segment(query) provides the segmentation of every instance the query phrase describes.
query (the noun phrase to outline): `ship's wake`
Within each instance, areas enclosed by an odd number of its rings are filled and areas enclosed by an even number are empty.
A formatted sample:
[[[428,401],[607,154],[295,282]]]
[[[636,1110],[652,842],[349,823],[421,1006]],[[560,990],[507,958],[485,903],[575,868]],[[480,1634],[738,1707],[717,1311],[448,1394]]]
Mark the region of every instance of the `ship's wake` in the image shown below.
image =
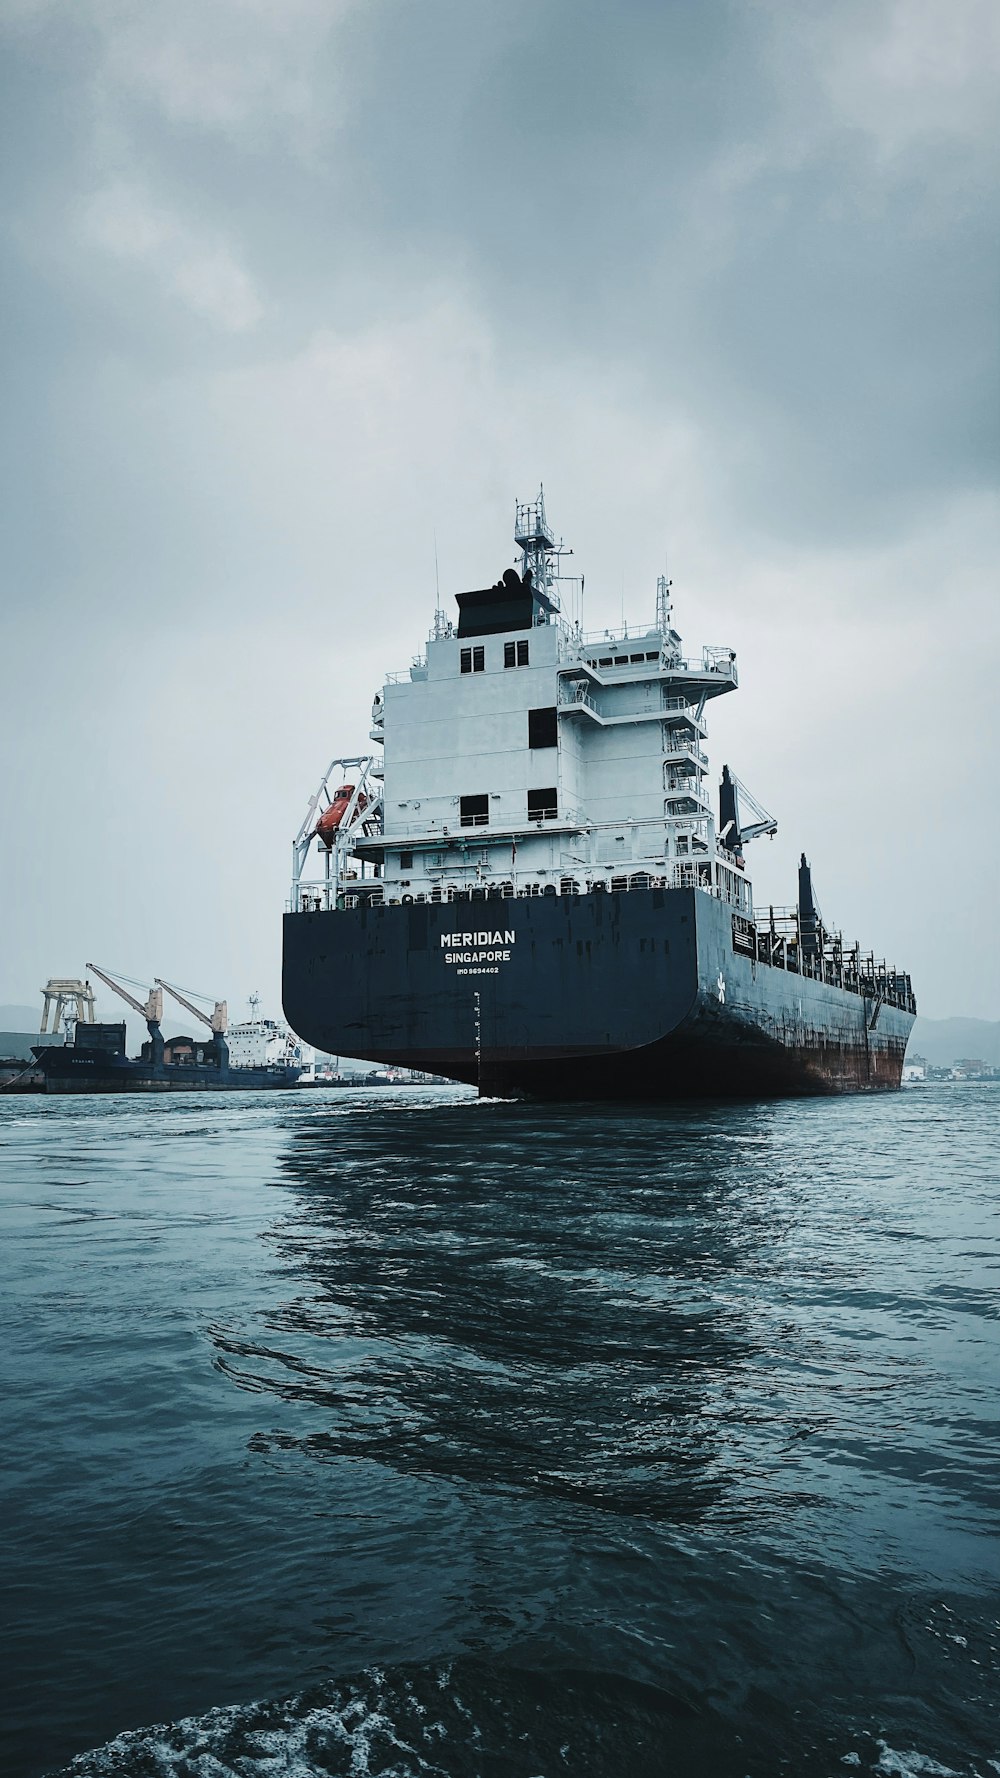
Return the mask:
[[[543,1672],[461,1658],[451,1662],[389,1670],[371,1669],[349,1680],[321,1684],[293,1697],[213,1708],[201,1716],[123,1733],[100,1748],[78,1756],[54,1778],[356,1778],[365,1773],[387,1778],[579,1778],[661,1778],[702,1770],[720,1778],[760,1778],[786,1766],[795,1729],[778,1716],[770,1733],[720,1713],[708,1699],[685,1696],[609,1673],[558,1670]],[[913,1748],[895,1751],[873,1725],[851,1734],[845,1750],[844,1723],[794,1750],[797,1772],[817,1775],[845,1767],[861,1778],[986,1778],[983,1766],[964,1758],[946,1764]]]

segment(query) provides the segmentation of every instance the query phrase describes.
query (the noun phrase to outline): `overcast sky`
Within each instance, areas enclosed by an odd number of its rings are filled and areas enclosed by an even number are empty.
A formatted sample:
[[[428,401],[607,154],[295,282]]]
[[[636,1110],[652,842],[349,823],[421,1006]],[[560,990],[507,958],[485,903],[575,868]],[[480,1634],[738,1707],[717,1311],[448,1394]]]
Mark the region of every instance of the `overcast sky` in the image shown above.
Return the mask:
[[[365,751],[372,691],[421,645],[433,613],[435,532],[443,596],[493,580],[512,557],[512,505],[544,480],[550,515],[586,573],[586,627],[652,617],[656,576],[668,563],[684,641],[738,650],[741,691],[714,708],[710,745],[779,817],[780,835],[749,852],[758,900],[792,901],[798,850],[809,852],[825,918],[912,972],[921,1012],[1000,1018],[998,758],[998,13],[993,0],[353,0],[0,0],[3,347],[2,823],[0,1001],[33,1001],[48,975],[82,973],[86,961],[227,995],[236,1015],[254,987],[276,1013],[291,837],[331,755]]]

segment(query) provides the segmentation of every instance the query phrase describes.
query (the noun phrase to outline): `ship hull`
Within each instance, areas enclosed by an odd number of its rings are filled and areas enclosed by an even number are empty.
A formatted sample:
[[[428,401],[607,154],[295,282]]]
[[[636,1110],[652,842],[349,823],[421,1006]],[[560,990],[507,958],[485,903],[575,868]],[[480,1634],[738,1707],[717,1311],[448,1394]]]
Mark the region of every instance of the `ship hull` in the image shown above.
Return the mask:
[[[296,1069],[231,1069],[224,1073],[215,1068],[192,1065],[167,1065],[156,1071],[152,1064],[126,1057],[81,1053],[70,1044],[62,1049],[45,1050],[39,1057],[37,1071],[43,1079],[38,1089],[48,1094],[153,1094],[202,1091],[252,1091],[281,1089],[296,1085],[300,1071]]]
[[[290,1026],[316,1049],[429,1072],[477,1085],[482,1093],[555,1099],[676,1100],[821,1094],[898,1088],[913,1013],[818,977],[762,962],[748,953],[730,906],[694,889],[636,889],[626,892],[475,900],[287,914],[284,927],[283,1005]]]

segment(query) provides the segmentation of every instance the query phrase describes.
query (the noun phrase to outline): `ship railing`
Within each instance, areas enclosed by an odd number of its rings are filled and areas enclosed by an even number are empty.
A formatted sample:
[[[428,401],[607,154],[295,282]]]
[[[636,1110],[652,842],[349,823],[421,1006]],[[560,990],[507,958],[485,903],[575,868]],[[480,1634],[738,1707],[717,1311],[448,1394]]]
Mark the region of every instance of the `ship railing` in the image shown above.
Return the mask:
[[[640,625],[625,624],[621,633],[614,633],[608,630],[570,632],[574,645],[591,652],[600,649],[604,651],[636,651],[641,643],[644,651],[662,647],[662,632],[655,628],[645,628]]]
[[[427,675],[427,660],[426,655],[418,654],[412,657],[410,665],[407,669],[385,673],[385,683],[393,685],[409,683],[415,679],[425,679]]]
[[[707,754],[696,745],[693,741],[670,734],[664,737],[663,750],[665,758],[675,754],[680,754],[703,766],[707,769],[709,763]]]
[[[605,720],[617,718],[625,722],[638,716],[660,715],[671,716],[682,713],[695,720],[686,701],[682,697],[657,700],[648,697],[644,702],[632,704],[626,711],[604,708],[583,681],[561,679],[559,683],[558,708],[567,710],[585,708]],[[664,750],[668,752],[684,751],[707,766],[708,757],[691,742],[672,737]]]
[[[756,962],[836,986],[871,1002],[870,1022],[873,1029],[880,1006],[886,1004],[915,1014],[916,1006],[910,977],[869,953],[861,954],[859,945],[845,949],[841,935],[828,931],[819,921],[814,931],[804,933],[797,910],[770,908],[766,919],[743,923],[738,933],[734,924],[733,950],[750,952]]]
[[[393,817],[390,830],[379,836],[387,846],[417,840],[428,849],[453,846],[457,841],[467,843],[472,834],[476,840],[511,843],[531,836],[553,824],[560,828],[581,829],[587,825],[586,817],[578,805],[563,801],[527,815],[505,816],[492,810],[489,815],[462,816],[459,809],[453,809],[447,818],[409,821]]]
[[[558,702],[560,708],[573,708],[584,705],[596,714],[600,714],[599,706],[582,681],[575,681],[569,682],[559,681]]]
[[[606,632],[579,632],[560,621],[561,639],[559,654],[562,661],[582,660],[600,670],[647,665],[679,672],[720,674],[737,682],[736,656],[732,649],[716,646],[704,646],[700,656],[683,656],[656,631],[636,630],[635,634],[610,635]],[[415,672],[424,675],[427,669],[427,656],[422,653],[414,656],[408,668],[387,673],[384,682],[394,685],[409,683]],[[432,633],[430,640],[439,639]],[[449,625],[444,634],[451,633]]]
[[[712,673],[731,679],[735,685],[738,679],[735,653],[731,648],[705,645],[699,656],[684,656],[657,631],[638,631],[634,635],[571,631],[563,637],[560,658],[565,661],[581,660],[599,672],[647,664],[674,672],[694,674]]]
[[[664,790],[675,795],[693,797],[703,802],[710,802],[709,792],[695,773],[680,773],[672,770],[664,775]]]
[[[735,652],[729,648],[714,646],[705,646],[702,652],[703,670],[721,674],[732,678],[735,684],[737,680],[737,672]]]
[[[665,756],[676,753],[683,754],[707,769],[709,763],[707,755],[694,737],[678,734],[673,728],[667,728],[663,740],[663,751]]]
[[[637,863],[629,870],[611,867],[574,874],[563,872],[551,881],[510,877],[432,885],[430,889],[408,894],[395,883],[369,881],[346,887],[337,899],[337,908],[349,910],[366,906],[401,906],[590,893],[625,893],[636,890],[693,887],[717,897],[728,899],[713,881],[711,860],[666,868]]]
[[[651,889],[696,889],[739,908],[741,898],[717,880],[711,857],[700,857],[665,868],[637,863],[633,869],[586,870],[575,875],[564,872],[550,882],[513,876],[434,885],[425,891],[398,894],[396,884],[374,879],[342,884],[333,902],[328,883],[301,884],[298,908],[305,912],[333,909],[348,911],[366,907],[459,903],[597,893],[618,894]],[[779,968],[854,993],[868,1004],[869,1028],[873,1028],[881,1005],[887,1004],[910,1013],[917,1012],[910,977],[869,953],[862,954],[858,945],[846,950],[840,936],[819,927],[815,952],[803,940],[796,911],[771,909],[766,921],[733,911],[733,950],[750,957],[756,965]]]

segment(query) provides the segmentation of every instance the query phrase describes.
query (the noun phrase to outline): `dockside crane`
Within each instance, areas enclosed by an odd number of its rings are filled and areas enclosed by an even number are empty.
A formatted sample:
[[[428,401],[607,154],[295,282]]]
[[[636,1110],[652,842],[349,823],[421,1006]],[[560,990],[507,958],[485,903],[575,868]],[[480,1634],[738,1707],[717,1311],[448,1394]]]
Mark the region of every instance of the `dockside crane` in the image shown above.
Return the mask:
[[[174,986],[160,978],[156,978],[157,989],[164,990],[189,1012],[209,1028],[215,1040],[220,1071],[225,1071],[228,1067],[228,1047],[225,1040],[225,1034],[228,1023],[228,1008],[225,1000],[215,1002],[212,1014],[208,1014],[196,1005]]]
[[[161,1029],[163,1001],[161,986],[157,984],[151,989],[145,1003],[140,1002],[124,987],[99,967],[88,961],[86,968],[96,976],[129,1005],[146,1021],[151,1046],[150,1055],[155,1069],[163,1066],[163,1038]]]

